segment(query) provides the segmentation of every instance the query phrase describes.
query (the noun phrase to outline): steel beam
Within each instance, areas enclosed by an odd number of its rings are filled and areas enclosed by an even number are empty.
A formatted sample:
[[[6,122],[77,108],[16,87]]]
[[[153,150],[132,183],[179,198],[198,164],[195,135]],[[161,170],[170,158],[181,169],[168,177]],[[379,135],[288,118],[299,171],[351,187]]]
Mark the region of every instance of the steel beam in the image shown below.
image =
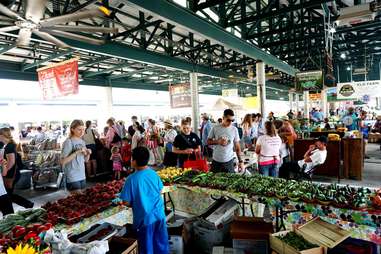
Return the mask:
[[[219,42],[226,47],[234,50],[252,58],[263,61],[267,64],[272,66],[281,71],[293,76],[298,71],[291,66],[259,48],[237,37],[218,26],[199,17],[190,11],[166,0],[157,0],[153,1],[149,0],[120,0],[138,9],[143,9],[150,13],[170,22],[185,28],[193,33],[203,36],[211,40]]]
[[[41,65],[45,63],[60,57],[65,56],[74,52],[76,50],[70,49],[68,49],[68,50],[53,54],[49,56],[48,57],[30,64],[22,65],[21,70],[24,71]]]
[[[257,13],[254,15],[249,16],[244,19],[235,20],[228,23],[228,27],[233,26],[241,25],[243,23],[256,22],[265,19],[270,18],[281,15],[286,13],[295,11],[303,8],[306,9],[316,7],[321,5],[323,3],[330,2],[333,0],[310,0],[312,1],[296,4],[291,4],[288,6],[275,11],[271,11],[264,13]]]
[[[110,59],[110,57],[108,56],[103,56],[98,58],[82,63],[77,66],[82,67],[83,67],[92,65],[100,63],[108,59]]]
[[[1,55],[16,47],[16,45],[12,44],[8,45],[1,45],[2,47],[0,49],[0,55]]]
[[[206,66],[194,64],[191,63],[182,59],[173,57],[158,53],[134,47],[119,43],[113,42],[109,42],[101,46],[98,46],[64,38],[61,38],[62,41],[75,48],[84,50],[99,54],[105,55],[111,57],[121,58],[127,60],[131,60],[153,65],[176,69],[190,72],[192,71],[196,71],[199,73],[211,76],[226,78],[232,75],[239,76],[239,74],[225,71],[223,71]]]
[[[117,66],[111,68],[107,68],[103,70],[95,72],[96,71],[90,71],[83,73],[83,77],[86,78],[92,77],[112,72],[116,70],[121,70],[121,69],[130,65],[132,64],[129,62],[123,62],[125,63],[117,64]]]
[[[128,72],[122,74],[116,75],[112,75],[107,78],[110,79],[112,79],[110,80],[124,78],[133,76],[135,74],[139,74],[144,72],[157,70],[160,67],[153,67],[151,68],[145,68],[134,71]]]
[[[216,5],[225,3],[229,1],[230,0],[210,0],[206,1],[202,3],[196,5],[195,7],[195,11],[196,11],[212,7]]]

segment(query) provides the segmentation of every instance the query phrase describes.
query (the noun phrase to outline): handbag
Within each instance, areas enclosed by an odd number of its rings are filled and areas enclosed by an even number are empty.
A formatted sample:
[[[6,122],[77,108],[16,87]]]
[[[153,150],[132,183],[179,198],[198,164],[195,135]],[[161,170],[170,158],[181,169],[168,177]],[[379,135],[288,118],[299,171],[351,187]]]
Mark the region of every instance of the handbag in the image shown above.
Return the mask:
[[[115,127],[112,127],[114,131],[114,136],[112,141],[111,144],[115,144],[122,141],[122,140],[118,133],[114,128]]]
[[[198,153],[194,153],[196,157],[196,159],[195,160],[191,160],[188,158],[189,159],[185,161],[183,167],[186,168],[191,168],[194,170],[198,170],[204,172],[208,172],[209,170],[208,162],[207,161],[201,154],[202,153],[196,152]]]
[[[101,141],[97,138],[96,137],[94,133],[94,132],[93,128],[91,131],[95,142],[96,150],[101,150],[103,149],[103,145]]]

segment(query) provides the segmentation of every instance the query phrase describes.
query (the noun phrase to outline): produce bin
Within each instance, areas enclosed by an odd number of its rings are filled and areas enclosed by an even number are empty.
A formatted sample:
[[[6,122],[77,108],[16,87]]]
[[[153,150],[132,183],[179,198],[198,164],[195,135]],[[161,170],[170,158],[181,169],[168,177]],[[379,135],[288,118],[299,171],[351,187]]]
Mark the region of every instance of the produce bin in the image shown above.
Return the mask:
[[[333,248],[349,237],[350,233],[347,231],[340,228],[339,226],[330,224],[324,221],[318,217],[311,220],[302,226],[298,229],[295,229],[295,233],[300,235],[309,242],[317,245],[321,247],[318,247],[307,250],[301,251],[297,250],[276,237],[286,235],[289,231],[284,231],[273,234],[270,235],[270,245],[272,249],[280,254],[288,253],[297,254],[322,254],[327,252],[327,249],[331,249]]]
[[[113,236],[109,242],[109,254],[138,254],[138,243],[136,239],[119,237]]]

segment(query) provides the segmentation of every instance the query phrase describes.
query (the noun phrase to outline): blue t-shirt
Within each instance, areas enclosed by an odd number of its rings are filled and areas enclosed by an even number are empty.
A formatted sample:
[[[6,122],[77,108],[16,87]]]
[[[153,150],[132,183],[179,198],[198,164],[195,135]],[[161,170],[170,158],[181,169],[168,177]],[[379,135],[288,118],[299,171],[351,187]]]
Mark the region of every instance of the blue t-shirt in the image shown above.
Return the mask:
[[[126,201],[132,206],[133,214],[133,224],[136,229],[152,224],[160,220],[165,219],[164,206],[163,200],[161,195],[161,191],[163,188],[163,184],[157,173],[149,168],[143,170],[137,171],[128,177],[122,190],[120,198],[125,201]]]

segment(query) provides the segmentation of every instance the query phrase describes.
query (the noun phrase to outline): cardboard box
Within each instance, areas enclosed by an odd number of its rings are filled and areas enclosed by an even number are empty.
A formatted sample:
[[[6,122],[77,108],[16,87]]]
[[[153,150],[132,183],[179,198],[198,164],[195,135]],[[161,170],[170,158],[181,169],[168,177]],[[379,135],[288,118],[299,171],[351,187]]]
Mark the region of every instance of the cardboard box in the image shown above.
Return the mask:
[[[299,251],[280,240],[275,236],[282,236],[286,234],[291,231],[284,231],[273,234],[270,235],[270,245],[272,249],[280,254],[322,254],[326,253],[328,248],[330,249],[334,247],[349,237],[350,233],[336,225],[333,225],[324,221],[318,217],[311,220],[302,226],[298,229],[295,229],[295,233],[296,233],[302,236],[308,241],[321,247],[309,249],[310,250]]]
[[[136,239],[119,237],[113,236],[109,242],[109,252],[107,253],[114,254],[138,254],[138,243]]]
[[[220,224],[230,219],[234,214],[238,206],[238,202],[232,199],[229,199],[225,202],[209,215],[204,219],[209,222],[215,226],[216,227]]]

